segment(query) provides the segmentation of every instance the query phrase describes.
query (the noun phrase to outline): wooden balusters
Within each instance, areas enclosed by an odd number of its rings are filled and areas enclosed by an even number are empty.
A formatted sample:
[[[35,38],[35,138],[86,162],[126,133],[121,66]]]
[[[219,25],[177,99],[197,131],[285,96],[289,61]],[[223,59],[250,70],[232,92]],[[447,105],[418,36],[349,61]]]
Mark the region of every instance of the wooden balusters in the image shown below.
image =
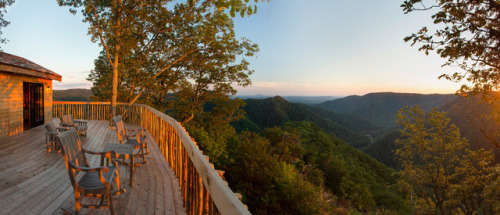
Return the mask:
[[[212,215],[221,214],[250,214],[247,209],[241,202],[241,195],[232,193],[223,177],[224,171],[214,169],[212,164],[209,163],[209,158],[200,151],[195,141],[178,122],[161,112],[148,106],[139,104],[130,106],[124,103],[117,103],[117,115],[123,115],[125,122],[142,126],[148,131],[156,142],[163,156],[179,179],[180,186],[185,207],[188,214],[197,215],[208,214]],[[72,114],[76,118],[91,120],[110,120],[110,104],[102,102],[63,102],[53,101],[53,116],[58,118],[64,115]]]

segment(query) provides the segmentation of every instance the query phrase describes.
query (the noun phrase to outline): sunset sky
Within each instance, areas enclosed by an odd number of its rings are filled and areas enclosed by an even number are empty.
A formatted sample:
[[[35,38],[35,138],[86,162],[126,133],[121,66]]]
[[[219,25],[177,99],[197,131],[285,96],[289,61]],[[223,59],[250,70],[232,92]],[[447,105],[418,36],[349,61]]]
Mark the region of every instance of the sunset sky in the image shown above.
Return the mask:
[[[256,58],[250,59],[251,67],[255,72],[251,77],[253,86],[245,88],[238,88],[240,95],[262,94],[267,95],[318,95],[341,96],[355,94],[360,95],[373,92],[453,93],[458,88],[458,84],[436,79],[441,73],[450,72],[457,68],[441,67],[444,61],[434,54],[427,56],[403,41],[404,37],[431,23],[429,12],[404,15],[399,6],[403,1],[343,0],[273,0],[259,4],[257,14],[246,18],[236,18],[236,32],[239,37],[245,37],[258,44],[261,50]],[[8,8],[5,18],[12,23],[3,30],[3,36],[10,41],[0,46],[5,52],[24,57],[58,73],[64,77],[62,83],[54,81],[54,89],[81,88],[91,88],[91,83],[85,80],[93,66],[93,62],[101,50],[97,44],[91,42],[87,32],[87,24],[81,22],[82,16],[69,14],[67,7],[59,7],[56,0],[18,0]]]

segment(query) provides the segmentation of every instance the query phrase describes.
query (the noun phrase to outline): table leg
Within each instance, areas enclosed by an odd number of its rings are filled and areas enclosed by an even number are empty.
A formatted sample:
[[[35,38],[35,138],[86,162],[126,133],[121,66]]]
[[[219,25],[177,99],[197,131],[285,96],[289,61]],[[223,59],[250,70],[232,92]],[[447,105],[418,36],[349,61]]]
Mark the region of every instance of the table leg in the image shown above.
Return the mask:
[[[130,185],[132,188],[133,184],[133,172],[135,171],[134,168],[134,157],[133,152],[130,159]]]

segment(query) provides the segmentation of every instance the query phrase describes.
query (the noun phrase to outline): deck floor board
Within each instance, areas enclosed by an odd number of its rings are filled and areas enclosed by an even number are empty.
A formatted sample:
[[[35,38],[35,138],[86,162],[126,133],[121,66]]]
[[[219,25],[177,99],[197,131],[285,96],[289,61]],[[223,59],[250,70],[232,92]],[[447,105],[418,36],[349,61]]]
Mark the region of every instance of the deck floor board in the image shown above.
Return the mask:
[[[45,136],[45,130],[44,125],[24,131],[17,135],[6,137],[0,144],[0,205],[2,209],[1,214],[64,214],[60,207],[74,209],[74,193],[67,172],[62,154],[56,151],[44,152]],[[120,165],[120,185],[128,191],[113,198],[114,207],[117,214],[185,214],[185,210],[181,203],[180,194],[179,183],[177,178],[159,150],[153,138],[146,131],[150,154],[145,157],[150,163],[135,167],[134,180],[134,186],[130,187],[129,166]],[[107,121],[89,121],[88,137],[81,137],[83,148],[95,151],[101,151],[105,144],[119,144],[115,130],[109,129]],[[80,214],[110,214],[108,209],[82,209]],[[87,155],[90,166],[97,166],[101,163],[99,156],[93,155]],[[84,200],[87,203],[96,203],[98,198]],[[131,128],[139,128],[139,126],[126,125]]]

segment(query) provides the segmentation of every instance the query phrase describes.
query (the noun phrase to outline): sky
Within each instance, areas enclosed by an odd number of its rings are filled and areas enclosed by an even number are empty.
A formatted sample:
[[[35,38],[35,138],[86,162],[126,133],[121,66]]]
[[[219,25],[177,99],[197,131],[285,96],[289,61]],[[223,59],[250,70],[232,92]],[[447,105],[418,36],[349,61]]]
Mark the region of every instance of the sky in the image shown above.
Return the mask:
[[[265,95],[332,96],[362,95],[372,92],[445,93],[453,93],[459,88],[458,84],[445,80],[438,80],[439,74],[455,72],[458,68],[440,67],[446,61],[435,54],[427,56],[416,47],[404,42],[403,38],[419,30],[422,26],[431,25],[430,13],[420,12],[405,15],[400,7],[402,1],[344,0],[271,0],[259,3],[257,13],[249,17],[235,19],[235,31],[238,37],[244,37],[259,45],[260,51],[255,58],[248,59],[254,72],[252,76],[252,86],[244,88],[238,87],[238,94],[243,95],[261,94]],[[18,0],[6,10],[5,19],[11,22],[9,26],[3,29],[3,37],[10,41],[1,45],[3,51],[26,58],[61,75],[62,82],[54,81],[54,89],[89,88],[93,85],[85,79],[94,67],[94,62],[101,49],[98,44],[92,43],[88,32],[88,24],[82,22],[82,15],[72,15],[66,7],[59,7],[56,0]]]

